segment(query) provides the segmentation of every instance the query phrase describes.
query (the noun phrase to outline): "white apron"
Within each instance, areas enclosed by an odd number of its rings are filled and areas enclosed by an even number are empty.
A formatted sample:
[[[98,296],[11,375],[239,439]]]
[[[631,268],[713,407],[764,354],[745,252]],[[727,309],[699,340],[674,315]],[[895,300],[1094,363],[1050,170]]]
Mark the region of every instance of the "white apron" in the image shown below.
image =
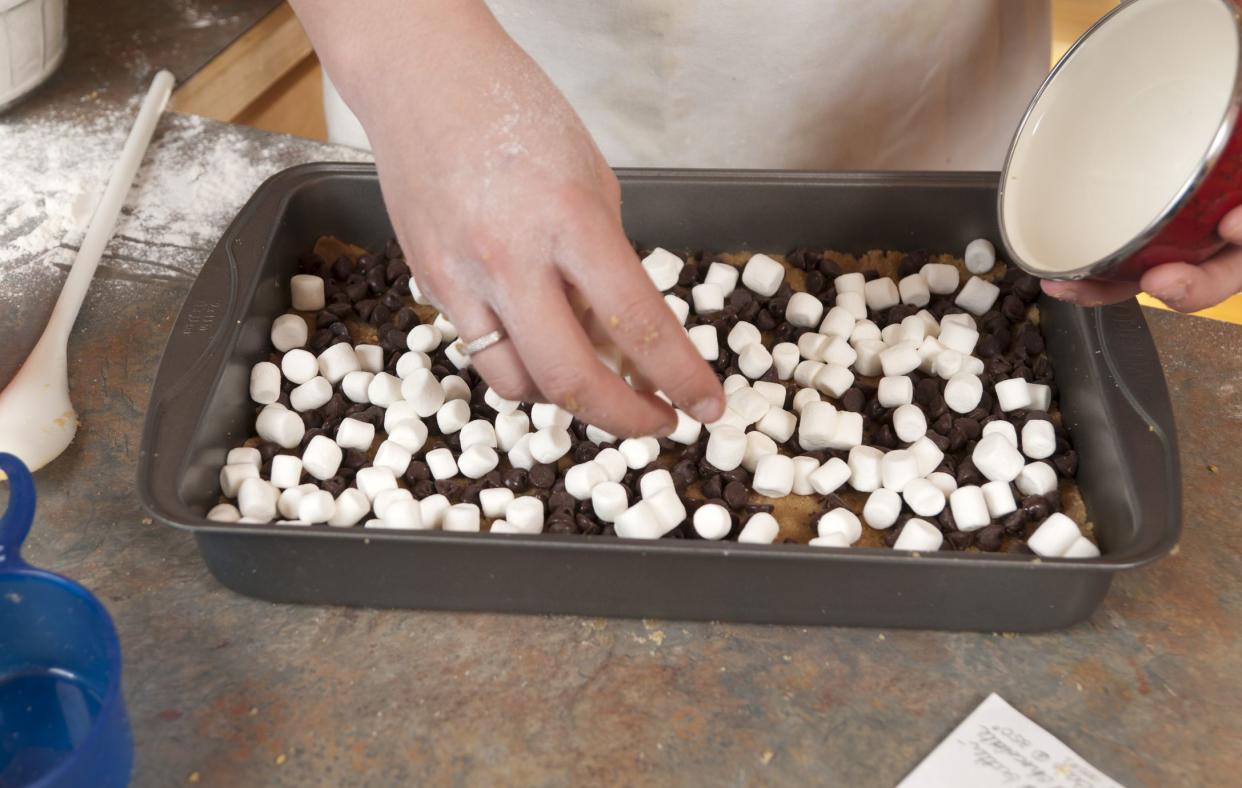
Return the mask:
[[[489,5],[505,29],[546,71],[577,111],[613,166],[810,169],[998,169],[1024,109],[1048,70],[1050,33],[1049,0],[546,0],[490,0]],[[364,134],[330,85],[324,84],[329,133],[334,141],[366,146]]]

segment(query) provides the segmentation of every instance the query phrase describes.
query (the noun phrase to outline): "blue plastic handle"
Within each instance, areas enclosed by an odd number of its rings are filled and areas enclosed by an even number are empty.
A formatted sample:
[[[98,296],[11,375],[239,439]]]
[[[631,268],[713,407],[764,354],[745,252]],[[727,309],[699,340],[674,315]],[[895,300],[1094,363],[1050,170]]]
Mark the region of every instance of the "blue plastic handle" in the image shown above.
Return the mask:
[[[33,479],[26,465],[16,455],[0,452],[0,469],[8,478],[10,489],[8,506],[0,520],[0,571],[26,567],[21,558],[20,550],[33,522],[36,503],[36,494]]]

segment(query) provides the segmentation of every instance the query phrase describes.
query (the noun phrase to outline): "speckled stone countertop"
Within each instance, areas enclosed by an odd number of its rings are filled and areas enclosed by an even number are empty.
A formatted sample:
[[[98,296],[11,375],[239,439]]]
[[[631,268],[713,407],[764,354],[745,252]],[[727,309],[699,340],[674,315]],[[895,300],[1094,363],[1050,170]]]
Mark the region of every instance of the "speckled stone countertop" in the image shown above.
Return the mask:
[[[189,535],[150,523],[139,507],[133,486],[142,416],[166,334],[212,239],[197,238],[177,249],[147,239],[114,241],[80,317],[70,346],[71,384],[84,426],[68,452],[37,476],[41,503],[26,553],[29,560],[82,581],[103,599],[117,621],[125,655],[125,690],[135,734],[137,785],[622,783],[893,785],[990,692],[995,690],[1111,776],[1129,786],[1229,785],[1242,770],[1242,492],[1242,327],[1160,312],[1147,312],[1172,393],[1182,453],[1186,529],[1177,553],[1152,566],[1121,574],[1099,611],[1088,622],[1060,633],[1019,636],[362,610],[271,605],[228,592],[209,576]],[[157,66],[168,64],[183,79],[273,5],[241,0],[127,3],[71,4],[73,45],[66,66],[35,98],[0,120],[0,135],[21,133],[23,125],[63,121],[68,132],[100,108],[127,107]],[[35,280],[21,277],[29,260],[0,270],[0,382],[6,381],[39,333],[56,293],[60,267]],[[162,124],[161,139],[188,132],[206,151],[223,141],[266,173],[303,160],[358,158],[347,150],[172,116]],[[163,276],[123,258],[172,263]],[[214,206],[218,233],[238,204]]]

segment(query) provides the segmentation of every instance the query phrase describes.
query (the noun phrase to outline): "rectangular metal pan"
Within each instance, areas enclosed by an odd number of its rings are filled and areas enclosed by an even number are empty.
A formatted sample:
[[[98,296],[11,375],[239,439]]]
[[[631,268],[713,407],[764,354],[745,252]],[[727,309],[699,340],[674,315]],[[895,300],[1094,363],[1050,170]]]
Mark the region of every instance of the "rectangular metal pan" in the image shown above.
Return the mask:
[[[288,305],[287,283],[300,256],[325,234],[374,248],[392,236],[374,169],[370,165],[318,164],[288,169],[265,182],[229,227],[192,288],[169,340],[153,390],[141,449],[138,488],[143,505],[158,521],[193,532],[209,569],[223,584],[241,593],[280,602],[787,623],[1019,631],[1061,628],[1088,617],[1105,595],[1114,572],[1158,559],[1175,545],[1180,531],[1180,475],[1172,415],[1161,366],[1137,304],[1085,310],[1044,299],[1040,302],[1048,352],[1057,372],[1062,412],[1081,459],[1078,481],[1105,555],[1092,561],[1044,560],[1018,555],[944,552],[921,556],[870,549],[834,550],[675,540],[644,542],[581,536],[517,536],[216,524],[202,516],[219,495],[217,476],[226,452],[249,434],[254,411],[247,394],[250,367],[269,353],[269,325]],[[870,249],[957,251],[976,236],[997,240],[995,174],[840,174],[634,170],[620,172],[626,232],[644,245],[785,251],[797,245],[860,252]]]

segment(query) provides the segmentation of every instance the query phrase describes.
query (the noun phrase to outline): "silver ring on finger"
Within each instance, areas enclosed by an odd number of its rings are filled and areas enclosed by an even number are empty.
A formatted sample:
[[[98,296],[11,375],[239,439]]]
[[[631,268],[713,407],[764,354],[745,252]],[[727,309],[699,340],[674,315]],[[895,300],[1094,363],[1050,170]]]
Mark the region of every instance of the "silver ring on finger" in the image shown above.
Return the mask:
[[[506,338],[506,334],[503,328],[498,328],[468,342],[463,339],[459,339],[456,343],[456,348],[462,355],[469,357],[495,345]]]

